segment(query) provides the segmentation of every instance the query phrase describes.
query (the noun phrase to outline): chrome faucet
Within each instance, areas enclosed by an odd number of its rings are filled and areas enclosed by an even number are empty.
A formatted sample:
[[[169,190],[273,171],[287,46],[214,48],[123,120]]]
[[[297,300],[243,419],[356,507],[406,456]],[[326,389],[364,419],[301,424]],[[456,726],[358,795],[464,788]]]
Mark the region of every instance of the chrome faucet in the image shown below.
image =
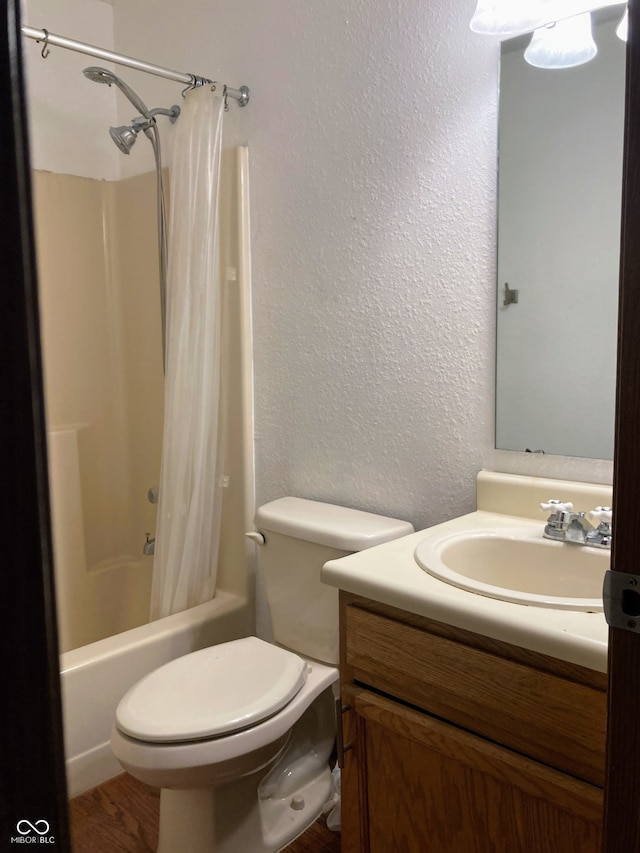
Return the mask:
[[[599,526],[595,529],[588,519],[586,512],[574,512],[572,503],[553,499],[540,504],[541,510],[550,512],[543,534],[545,538],[581,545],[603,548],[609,548],[611,543],[612,529],[612,513],[610,507],[598,507],[589,513],[590,518],[599,520]]]
[[[588,520],[585,512],[575,513],[571,512],[569,522],[565,534],[565,541],[581,545],[587,544],[590,533],[595,532],[593,526]]]

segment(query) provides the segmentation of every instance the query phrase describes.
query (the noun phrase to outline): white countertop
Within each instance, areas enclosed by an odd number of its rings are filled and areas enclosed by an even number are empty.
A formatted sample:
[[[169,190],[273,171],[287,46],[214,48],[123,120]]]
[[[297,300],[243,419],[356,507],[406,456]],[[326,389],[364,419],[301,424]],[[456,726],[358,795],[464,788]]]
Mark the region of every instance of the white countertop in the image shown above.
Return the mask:
[[[415,548],[433,527],[390,542],[326,563],[322,570],[321,579],[326,584],[403,610],[508,643],[602,672],[607,670],[608,626],[602,612],[590,613],[523,605],[486,597],[455,587],[434,577],[420,567],[414,557]],[[479,511],[437,526],[440,531],[459,529],[461,522],[470,528],[487,527],[495,513]],[[522,527],[523,518],[500,514],[500,525]],[[542,518],[539,523],[541,536],[544,524]]]

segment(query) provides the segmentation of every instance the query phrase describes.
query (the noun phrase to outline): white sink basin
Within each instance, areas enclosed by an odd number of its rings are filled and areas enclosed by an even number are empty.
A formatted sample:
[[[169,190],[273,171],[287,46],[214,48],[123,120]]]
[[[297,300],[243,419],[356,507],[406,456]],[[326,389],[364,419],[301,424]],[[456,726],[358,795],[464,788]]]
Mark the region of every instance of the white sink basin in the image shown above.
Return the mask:
[[[511,526],[502,530],[498,527],[441,533],[427,534],[415,549],[415,559],[422,569],[444,582],[480,595],[526,605],[550,608],[594,612],[603,610],[602,589],[604,574],[609,567],[610,555],[608,550],[543,539],[541,524],[517,528]]]

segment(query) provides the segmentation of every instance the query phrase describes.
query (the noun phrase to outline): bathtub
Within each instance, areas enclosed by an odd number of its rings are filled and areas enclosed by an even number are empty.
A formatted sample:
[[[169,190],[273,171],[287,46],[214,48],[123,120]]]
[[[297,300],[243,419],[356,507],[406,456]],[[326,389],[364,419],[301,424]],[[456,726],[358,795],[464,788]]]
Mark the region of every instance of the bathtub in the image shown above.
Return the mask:
[[[191,651],[246,635],[252,631],[253,617],[246,597],[220,590],[214,599],[198,606],[65,653],[61,655],[61,681],[68,796],[73,797],[123,772],[122,768],[111,753],[109,744],[116,706],[126,690],[144,675],[162,664]]]

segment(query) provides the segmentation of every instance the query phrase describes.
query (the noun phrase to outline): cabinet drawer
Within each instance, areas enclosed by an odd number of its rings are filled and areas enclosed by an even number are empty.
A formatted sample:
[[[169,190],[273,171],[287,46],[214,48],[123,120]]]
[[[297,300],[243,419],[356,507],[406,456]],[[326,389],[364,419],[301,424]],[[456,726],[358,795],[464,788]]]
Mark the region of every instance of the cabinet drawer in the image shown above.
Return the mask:
[[[388,694],[437,716],[593,784],[603,787],[606,714],[606,695],[603,691],[531,667],[355,606],[349,605],[343,610],[346,663],[352,680]]]

